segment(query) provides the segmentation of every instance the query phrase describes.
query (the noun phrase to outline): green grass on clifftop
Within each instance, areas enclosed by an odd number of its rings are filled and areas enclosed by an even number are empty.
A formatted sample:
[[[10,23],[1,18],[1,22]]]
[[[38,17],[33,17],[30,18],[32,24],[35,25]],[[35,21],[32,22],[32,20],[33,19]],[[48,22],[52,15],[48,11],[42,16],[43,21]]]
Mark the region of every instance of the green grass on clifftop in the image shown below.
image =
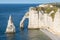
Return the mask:
[[[55,6],[57,5],[51,5],[54,7],[50,7],[50,3],[47,7],[38,7],[40,6],[36,7],[34,7],[31,9],[38,11],[38,12],[42,10],[43,12],[48,14],[53,10],[55,12],[50,15],[52,18],[52,22],[54,19],[56,11],[57,13],[58,7]]]

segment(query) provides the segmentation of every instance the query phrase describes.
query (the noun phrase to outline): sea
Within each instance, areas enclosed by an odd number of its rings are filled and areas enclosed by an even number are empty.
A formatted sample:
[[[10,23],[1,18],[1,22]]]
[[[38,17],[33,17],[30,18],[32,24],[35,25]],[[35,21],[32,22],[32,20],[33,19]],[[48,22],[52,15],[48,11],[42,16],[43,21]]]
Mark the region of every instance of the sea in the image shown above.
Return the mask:
[[[24,22],[24,30],[21,30],[20,27],[20,22],[25,14],[27,12],[28,12],[30,7],[35,7],[39,5],[40,4],[0,4],[0,40],[51,40],[49,37],[39,30],[28,30],[28,25],[29,19],[26,19]],[[15,26],[15,28],[16,32],[13,34],[6,34],[5,32],[7,27],[8,21],[10,14],[12,16],[12,20]]]

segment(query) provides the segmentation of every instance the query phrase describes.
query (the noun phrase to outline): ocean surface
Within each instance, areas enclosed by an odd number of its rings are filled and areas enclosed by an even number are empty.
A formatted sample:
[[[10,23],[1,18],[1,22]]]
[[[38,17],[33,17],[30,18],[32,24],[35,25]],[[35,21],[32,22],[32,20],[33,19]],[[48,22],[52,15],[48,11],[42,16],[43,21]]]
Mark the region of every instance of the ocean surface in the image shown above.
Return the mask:
[[[24,30],[20,30],[20,22],[22,19],[24,15],[29,9],[29,7],[34,7],[40,4],[0,4],[0,40],[51,40],[49,37],[39,30],[27,30],[28,26],[28,21],[30,20],[26,19],[24,22]],[[14,34],[7,34],[5,33],[8,22],[9,17],[11,14],[12,18],[12,19],[16,29],[16,33]]]

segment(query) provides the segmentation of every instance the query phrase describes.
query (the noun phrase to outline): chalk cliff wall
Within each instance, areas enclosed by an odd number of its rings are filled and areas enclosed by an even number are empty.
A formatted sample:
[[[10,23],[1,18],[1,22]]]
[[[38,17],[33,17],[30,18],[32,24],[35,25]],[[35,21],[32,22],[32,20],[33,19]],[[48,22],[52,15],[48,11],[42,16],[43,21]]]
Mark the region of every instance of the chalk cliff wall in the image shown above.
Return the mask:
[[[28,13],[26,13],[22,20],[25,20],[25,18],[28,18],[29,20],[28,28],[46,28],[44,29],[48,28],[49,29],[50,28],[54,30],[52,31],[60,32],[60,9],[54,5],[48,4],[43,4],[36,7],[30,7]],[[24,21],[21,21],[20,24],[20,28],[21,26]]]

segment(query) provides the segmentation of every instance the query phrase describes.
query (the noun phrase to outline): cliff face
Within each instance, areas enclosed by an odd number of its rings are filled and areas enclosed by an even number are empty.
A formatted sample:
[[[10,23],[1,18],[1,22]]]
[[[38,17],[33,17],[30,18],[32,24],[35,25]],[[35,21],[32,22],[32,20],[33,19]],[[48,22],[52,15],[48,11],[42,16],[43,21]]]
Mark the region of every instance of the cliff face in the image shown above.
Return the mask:
[[[52,28],[54,32],[60,32],[60,9],[54,5],[46,4],[42,4],[44,5],[40,5],[36,7],[32,7],[28,10],[30,10],[29,13],[29,24],[28,29],[29,27],[34,28],[46,28],[44,29],[48,28]]]
[[[54,31],[60,32],[60,9],[58,9],[58,10],[55,14],[54,20],[53,25],[54,23],[54,28],[55,30]]]
[[[39,27],[41,27],[41,26],[46,26],[49,27],[49,24],[50,26],[53,26],[51,25],[54,20],[55,14],[57,12],[58,9],[57,7],[49,4],[43,4],[43,5],[40,5],[36,7],[31,7],[31,8],[29,8],[29,18],[30,20],[29,21],[34,20],[32,23],[31,22],[29,22],[29,25],[30,23],[32,24],[33,23],[34,23],[34,21],[36,22],[37,21],[39,22],[37,24],[41,25]],[[37,17],[36,21],[34,19]],[[31,19],[30,17],[32,17]],[[33,18],[33,17],[35,17]]]
[[[60,32],[60,9],[54,5],[48,4],[42,4],[44,5],[40,5],[36,7],[30,7],[28,13],[26,13],[26,14],[23,18],[22,20],[24,20],[26,17],[29,19],[29,23],[28,28],[43,28],[47,29],[48,27],[48,29],[52,28],[54,30],[52,31]],[[21,22],[20,25],[22,24]],[[29,17],[27,17],[27,16],[28,16]],[[25,17],[25,18],[24,19],[24,17]],[[58,30],[57,31],[57,29],[58,29]]]
[[[29,10],[29,24],[28,28],[30,29],[31,28],[39,28],[38,23],[38,12],[35,10]]]

